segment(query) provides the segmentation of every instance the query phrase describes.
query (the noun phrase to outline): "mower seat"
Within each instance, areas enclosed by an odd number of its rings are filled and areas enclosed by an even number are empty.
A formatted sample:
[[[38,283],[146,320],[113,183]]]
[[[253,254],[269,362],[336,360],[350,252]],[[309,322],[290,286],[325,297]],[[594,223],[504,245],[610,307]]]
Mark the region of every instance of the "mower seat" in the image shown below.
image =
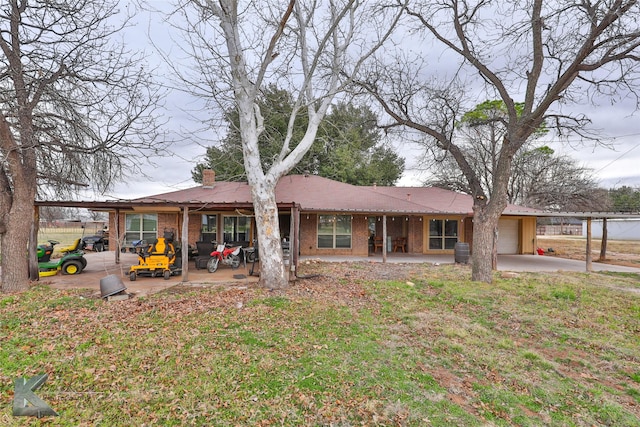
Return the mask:
[[[148,249],[148,255],[167,255],[170,250],[170,244],[166,243],[165,238],[157,238],[154,242]]]
[[[64,253],[73,252],[79,249],[81,243],[81,239],[79,238],[80,239],[76,239],[74,243],[68,246],[60,248],[60,252]]]
[[[165,238],[157,238],[154,243],[149,246],[143,251],[139,253],[139,257],[145,260],[150,257],[155,257],[159,256],[168,258],[168,262],[171,264],[175,261],[175,250],[173,245],[171,242],[167,242]]]

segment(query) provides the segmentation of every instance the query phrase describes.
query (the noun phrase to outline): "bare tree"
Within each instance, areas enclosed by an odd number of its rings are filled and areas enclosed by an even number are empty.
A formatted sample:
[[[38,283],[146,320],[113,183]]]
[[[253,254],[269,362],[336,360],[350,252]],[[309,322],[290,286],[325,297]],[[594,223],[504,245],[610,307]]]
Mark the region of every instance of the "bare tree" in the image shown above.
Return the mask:
[[[591,170],[580,165],[573,159],[566,155],[557,155],[549,146],[535,146],[528,144],[514,156],[507,192],[507,202],[540,209],[562,211],[576,211],[580,210],[599,211],[606,209]],[[446,155],[444,159],[434,164],[430,170],[430,176],[424,181],[425,185],[438,187],[471,194],[468,182],[458,165],[450,155]],[[485,192],[491,197],[493,171],[491,165],[495,165],[495,158],[488,159],[482,155],[493,151],[477,149],[491,140],[487,139],[465,147],[465,156],[480,179]]]
[[[586,137],[587,118],[562,111],[563,107],[602,96],[617,97],[630,96],[637,101],[638,45],[640,38],[637,22],[640,17],[637,0],[593,1],[589,0],[545,2],[541,0],[493,1],[444,0],[437,2],[416,2],[404,7],[408,17],[409,35],[418,35],[426,48],[422,60],[429,68],[406,61],[385,62],[372,68],[370,77],[362,83],[394,121],[389,125],[404,126],[423,135],[434,152],[447,151],[453,157],[463,173],[474,197],[474,223],[472,279],[492,283],[492,250],[499,218],[507,204],[509,180],[514,157],[536,130],[544,123],[562,133],[573,132]],[[456,139],[456,122],[463,112],[484,99],[500,99],[508,112],[502,120],[506,133],[497,155],[490,196],[485,190]],[[439,62],[448,66],[437,75],[433,67]]]
[[[195,64],[194,73],[189,73],[175,65],[184,85],[208,101],[210,107],[225,111],[230,107],[237,111],[244,163],[248,183],[251,188],[261,255],[261,284],[272,289],[287,286],[279,228],[275,189],[279,179],[291,170],[311,147],[320,123],[337,95],[343,91],[350,80],[344,76],[356,75],[363,60],[379,48],[390,33],[398,16],[389,16],[382,10],[375,10],[373,3],[354,0],[333,0],[326,2],[295,0],[287,1],[240,2],[233,0],[207,0],[185,1],[178,7],[179,19],[175,25],[183,29],[191,50],[190,54]],[[287,132],[279,142],[279,153],[267,168],[262,165],[259,137],[264,131],[263,115],[258,102],[261,91],[275,82],[294,96],[293,108],[288,120]],[[304,111],[307,116],[306,127],[301,137],[293,130],[297,115]]]
[[[542,209],[561,211],[602,211],[608,208],[607,199],[603,199],[597,182],[591,170],[580,165],[573,159],[565,155],[555,155],[548,147],[544,146],[526,152],[514,158],[514,167],[509,194],[509,202]]]
[[[0,240],[3,293],[27,289],[29,277],[36,281],[38,277],[36,251],[38,223],[34,219],[34,201],[38,194],[66,194],[81,185],[104,189],[130,165],[132,154],[151,147],[157,135],[155,120],[150,114],[156,109],[158,93],[151,84],[149,73],[144,70],[144,57],[132,55],[116,37],[126,24],[130,13],[118,9],[116,1],[96,0],[35,2],[24,0],[9,0],[0,7],[0,188]],[[25,257],[28,246],[30,257]]]

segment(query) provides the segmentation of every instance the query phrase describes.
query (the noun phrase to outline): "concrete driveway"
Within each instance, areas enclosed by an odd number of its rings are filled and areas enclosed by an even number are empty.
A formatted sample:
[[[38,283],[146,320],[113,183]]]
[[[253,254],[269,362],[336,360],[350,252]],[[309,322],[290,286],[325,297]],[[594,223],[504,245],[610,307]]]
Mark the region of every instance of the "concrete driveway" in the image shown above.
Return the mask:
[[[567,271],[586,272],[586,262],[550,256],[528,255],[498,255],[498,270],[503,271],[526,272],[544,272]],[[388,253],[387,262],[394,263],[421,263],[444,264],[455,263],[454,255],[431,255]],[[377,254],[365,257],[315,256],[301,257],[301,262],[309,260],[319,260],[333,262],[358,261],[373,262],[382,262],[382,255]],[[640,268],[622,266],[592,262],[592,271],[606,271],[640,273]]]

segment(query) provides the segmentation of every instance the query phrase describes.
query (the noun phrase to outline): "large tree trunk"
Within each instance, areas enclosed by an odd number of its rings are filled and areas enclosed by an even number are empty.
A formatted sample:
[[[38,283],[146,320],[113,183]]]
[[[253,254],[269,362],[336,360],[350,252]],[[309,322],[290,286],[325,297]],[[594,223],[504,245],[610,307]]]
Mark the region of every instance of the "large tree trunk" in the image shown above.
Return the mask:
[[[501,212],[488,206],[480,207],[478,206],[475,212],[473,222],[472,263],[472,280],[488,283],[493,283],[493,277],[495,244],[495,232]]]
[[[260,274],[259,285],[271,289],[281,289],[288,287],[288,277],[284,264],[282,246],[280,239],[280,234],[278,212],[275,194],[275,186],[267,186],[266,185],[252,185],[252,190],[254,209],[256,217],[256,221],[260,254]]]
[[[29,198],[29,191],[15,191],[14,196],[13,203],[9,212],[6,233],[1,235],[2,261],[1,260],[2,272],[1,288],[3,293],[12,292],[19,292],[27,290],[29,286],[28,271],[28,245],[32,226],[34,205],[33,198]]]
[[[0,212],[0,232],[5,230],[4,234],[0,233],[0,247],[2,251],[0,264],[2,268],[0,280],[1,292],[18,292],[27,290],[29,286],[29,248],[32,247],[31,256],[35,258],[36,238],[31,239],[32,230],[37,234],[37,225],[34,229],[34,206],[37,184],[37,174],[35,146],[29,114],[25,113],[20,116],[21,128],[21,144],[17,143],[4,116],[0,116],[0,142],[8,153],[6,162],[12,178],[11,183],[5,173],[0,181],[4,193],[0,200],[4,203],[10,203],[9,207],[3,206]]]
[[[510,159],[508,156],[501,159],[500,164],[495,173],[491,200],[487,201],[482,195],[474,200],[472,263],[472,280],[493,283],[493,270],[497,269],[498,226],[499,220],[507,204],[506,192],[510,165]]]

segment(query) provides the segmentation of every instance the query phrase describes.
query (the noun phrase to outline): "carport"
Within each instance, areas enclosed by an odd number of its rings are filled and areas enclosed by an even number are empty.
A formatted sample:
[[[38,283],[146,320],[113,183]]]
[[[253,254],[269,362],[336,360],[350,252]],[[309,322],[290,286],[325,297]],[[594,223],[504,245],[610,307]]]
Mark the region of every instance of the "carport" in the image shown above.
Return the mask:
[[[593,219],[603,219],[603,231],[602,240],[606,248],[606,242],[607,238],[606,231],[606,220],[609,219],[640,218],[640,213],[609,212],[552,212],[545,211],[536,213],[537,217],[575,218],[587,221],[586,222],[586,234],[585,255],[586,263],[584,271],[589,272],[593,271],[592,246],[592,235],[591,228]],[[613,271],[621,271],[619,270],[610,270]]]

